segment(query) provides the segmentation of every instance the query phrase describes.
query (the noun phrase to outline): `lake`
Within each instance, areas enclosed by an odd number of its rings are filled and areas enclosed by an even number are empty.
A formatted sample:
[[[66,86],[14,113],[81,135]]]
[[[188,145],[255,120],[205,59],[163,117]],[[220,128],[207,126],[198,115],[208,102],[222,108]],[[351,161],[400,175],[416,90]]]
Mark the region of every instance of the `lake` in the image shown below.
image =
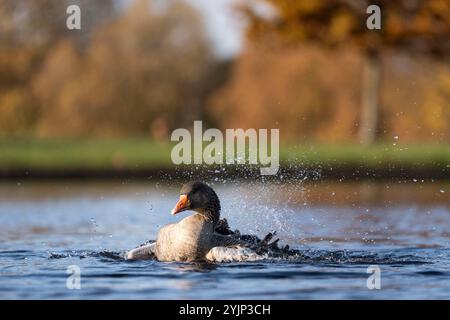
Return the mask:
[[[435,181],[379,182],[291,182],[277,183],[216,181],[212,184],[222,201],[222,214],[233,229],[262,236],[275,229],[281,242],[302,251],[301,256],[290,259],[272,259],[234,263],[164,263],[156,261],[126,261],[122,258],[125,251],[156,237],[157,230],[165,224],[175,222],[186,216],[188,211],[173,217],[169,213],[178,198],[180,183],[161,181],[132,182],[80,181],[30,181],[0,182],[0,298],[5,299],[450,299],[450,186],[448,182]],[[67,285],[69,266],[76,266],[80,272],[80,289],[70,289]],[[368,277],[379,275],[381,289],[368,289]]]

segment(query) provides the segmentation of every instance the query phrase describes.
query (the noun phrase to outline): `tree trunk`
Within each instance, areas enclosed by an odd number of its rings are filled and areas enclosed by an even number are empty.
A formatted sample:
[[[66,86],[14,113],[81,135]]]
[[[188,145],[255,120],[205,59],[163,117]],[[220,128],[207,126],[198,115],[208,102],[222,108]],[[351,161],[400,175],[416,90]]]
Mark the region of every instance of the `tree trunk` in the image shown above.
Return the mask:
[[[376,138],[379,114],[380,91],[381,71],[381,63],[379,53],[378,51],[369,51],[365,56],[364,60],[362,86],[361,116],[360,120],[359,135],[360,142],[365,145],[368,145],[374,142]]]

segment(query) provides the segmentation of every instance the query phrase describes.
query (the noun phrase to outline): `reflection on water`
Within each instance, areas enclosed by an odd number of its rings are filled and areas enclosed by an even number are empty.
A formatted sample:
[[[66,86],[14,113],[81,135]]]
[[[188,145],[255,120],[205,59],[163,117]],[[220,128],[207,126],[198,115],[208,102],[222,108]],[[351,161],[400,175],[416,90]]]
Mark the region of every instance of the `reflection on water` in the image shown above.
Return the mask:
[[[239,298],[312,298],[448,298],[450,287],[450,253],[449,249],[450,231],[450,189],[448,183],[427,181],[364,183],[286,183],[282,184],[236,183],[214,183],[223,205],[222,215],[228,219],[231,226],[243,232],[261,235],[276,229],[283,243],[301,250],[301,254],[294,259],[224,264],[196,263],[161,263],[157,261],[123,261],[123,252],[149,239],[154,239],[159,228],[181,218],[171,216],[169,212],[177,198],[179,186],[150,181],[145,183],[62,182],[34,182],[0,183],[0,298],[139,298],[222,298],[226,299]],[[379,265],[382,271],[382,290],[368,290],[366,286],[367,267],[374,264]],[[74,264],[79,265],[82,272],[82,290],[70,290],[66,289],[67,267]]]

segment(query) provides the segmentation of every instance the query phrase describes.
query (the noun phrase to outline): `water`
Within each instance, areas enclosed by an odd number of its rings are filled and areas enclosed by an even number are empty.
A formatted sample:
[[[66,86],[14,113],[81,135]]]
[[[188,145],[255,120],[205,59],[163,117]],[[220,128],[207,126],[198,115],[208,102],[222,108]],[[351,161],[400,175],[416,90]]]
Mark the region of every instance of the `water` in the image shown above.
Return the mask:
[[[124,251],[154,237],[162,225],[181,219],[168,214],[178,197],[179,186],[150,181],[145,183],[65,182],[22,182],[0,183],[0,298],[7,299],[326,299],[450,299],[450,217],[449,184],[438,182],[353,184],[335,183],[288,183],[284,184],[216,183],[214,187],[222,201],[223,211],[222,216],[228,218],[231,227],[261,236],[275,229],[283,243],[301,250],[301,256],[287,260],[271,260],[223,264],[163,263],[156,261],[125,261],[122,257]],[[81,290],[67,289],[67,267],[77,265],[81,272]],[[381,272],[381,290],[367,289],[367,267],[377,265]]]

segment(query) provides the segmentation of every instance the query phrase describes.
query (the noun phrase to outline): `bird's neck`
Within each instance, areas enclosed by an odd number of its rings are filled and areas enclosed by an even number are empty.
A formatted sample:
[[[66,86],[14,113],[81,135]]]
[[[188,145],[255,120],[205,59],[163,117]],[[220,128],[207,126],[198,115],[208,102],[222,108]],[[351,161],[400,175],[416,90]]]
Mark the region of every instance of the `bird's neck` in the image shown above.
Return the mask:
[[[213,222],[214,227],[218,222],[220,218],[220,209],[214,208],[207,208],[205,209],[200,209],[196,210],[196,213],[202,216],[206,221],[210,221]]]

